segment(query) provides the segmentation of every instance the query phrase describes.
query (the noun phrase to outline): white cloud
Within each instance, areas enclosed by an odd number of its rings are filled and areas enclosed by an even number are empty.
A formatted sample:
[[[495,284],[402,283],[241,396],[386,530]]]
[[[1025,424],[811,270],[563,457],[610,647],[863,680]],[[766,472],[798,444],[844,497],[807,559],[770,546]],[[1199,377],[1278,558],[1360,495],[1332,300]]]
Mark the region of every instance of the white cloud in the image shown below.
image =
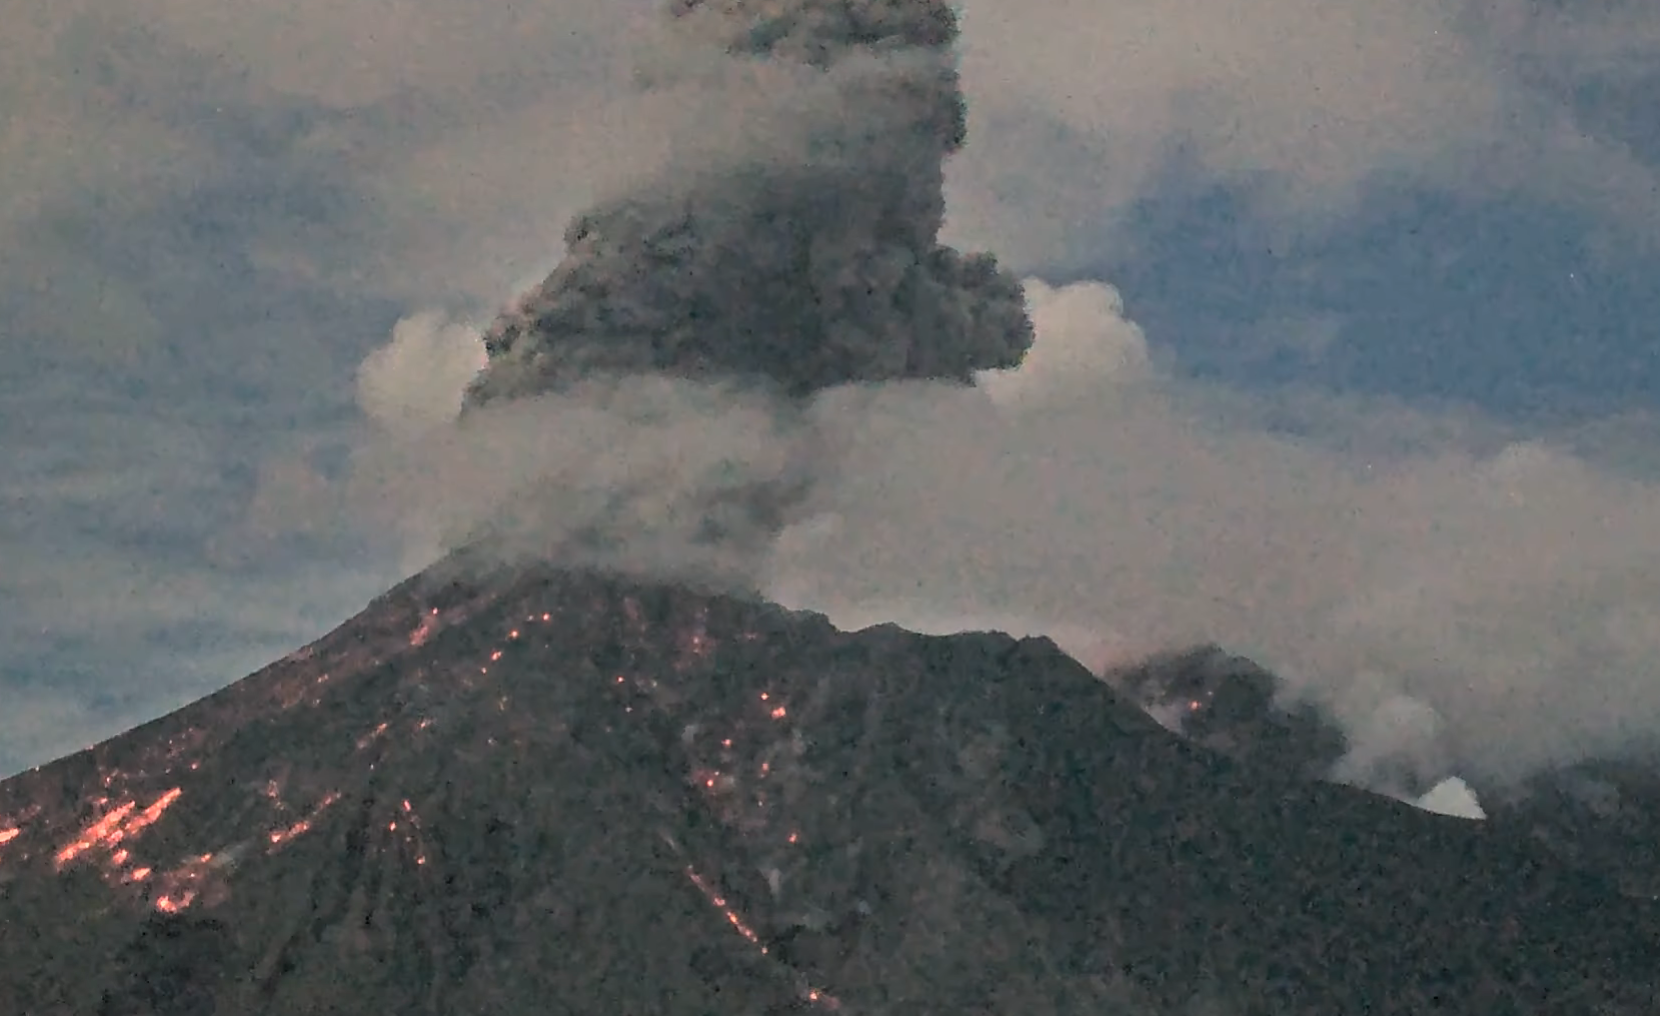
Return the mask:
[[[489,80],[506,70],[537,80],[603,73],[618,50],[620,36],[654,6],[641,0],[558,0],[550,3],[478,7],[451,0],[255,0],[230,6],[194,0],[122,0],[121,12],[142,19],[181,43],[206,52],[223,53],[244,64],[259,83],[284,94],[312,97],[339,109],[368,105],[406,91],[478,95],[506,83]]]
[[[1179,145],[1219,175],[1254,190],[1278,225],[1319,225],[1349,207],[1359,188],[1374,178],[1413,178],[1452,190],[1519,191],[1582,206],[1650,233],[1660,222],[1654,175],[1614,142],[1592,138],[1574,124],[1559,96],[1527,84],[1537,62],[1522,63],[1523,52],[1549,52],[1570,82],[1595,70],[1586,53],[1626,63],[1660,53],[1660,10],[1568,19],[1472,17],[1465,5],[1439,0],[1370,4],[1353,0],[1207,0],[1176,5],[1144,0],[1092,4],[1069,0],[969,0],[963,5],[966,45],[964,76],[972,116],[970,149],[952,170],[954,242],[994,245],[1021,265],[1066,263],[1088,254],[1123,207],[1157,181],[1154,173]]]
[[[338,184],[362,200],[352,279],[411,300],[496,302],[555,247],[566,218],[618,179],[662,166],[669,146],[696,143],[695,130],[746,119],[692,99],[697,89],[643,99],[629,85],[636,69],[664,67],[664,50],[650,46],[656,0],[569,0],[482,10],[455,0],[358,0],[216,4],[195,0],[120,0],[98,5],[0,0],[7,37],[0,45],[0,86],[20,100],[0,131],[0,163],[6,175],[0,225],[90,193],[126,205],[199,178],[215,158],[198,115],[203,81],[164,72],[182,54],[216,69],[233,117],[312,104],[343,114],[313,127],[300,146],[338,158]],[[1254,189],[1279,221],[1320,222],[1343,210],[1368,179],[1407,176],[1455,189],[1521,190],[1602,210],[1616,226],[1656,227],[1654,175],[1614,141],[1588,136],[1559,99],[1574,82],[1648,65],[1660,50],[1660,9],[1634,5],[1554,19],[1511,1],[1479,13],[1447,0],[1301,0],[1083,3],[1076,0],[968,0],[963,6],[963,78],[970,102],[970,147],[951,167],[951,242],[997,249],[1015,265],[1074,261],[1097,253],[1117,213],[1154,183],[1163,160],[1180,145],[1221,176]],[[138,25],[155,48],[122,56],[114,85],[89,67],[128,47],[119,34]],[[1557,85],[1544,90],[1529,83],[1545,70]]]
[[[667,576],[746,577],[751,566],[744,555],[754,548],[741,536],[716,546],[703,537],[712,517],[741,535],[749,524],[743,516],[746,492],[763,485],[795,483],[812,464],[805,436],[780,416],[768,398],[662,376],[580,384],[559,393],[489,405],[448,426],[388,433],[358,445],[345,497],[357,523],[398,537],[406,571],[425,567],[446,551],[487,533],[501,556],[591,562]],[[594,533],[603,533],[607,551],[595,550]]]
[[[461,411],[465,389],[488,362],[480,330],[447,320],[440,312],[430,311],[404,318],[395,325],[390,342],[370,352],[358,372],[358,399],[363,412],[373,422],[391,432],[411,436],[454,421]]]
[[[1415,801],[1416,806],[1425,810],[1449,816],[1474,820],[1486,819],[1486,814],[1473,790],[1459,777],[1447,777]]]
[[[1501,456],[1454,426],[1340,406],[1308,412],[1322,433],[1297,438],[1262,424],[1268,410],[1174,383],[1147,364],[1146,344],[1105,285],[1032,292],[1045,340],[1022,373],[993,382],[1003,408],[978,395],[918,385],[833,394],[818,411],[847,453],[846,477],[821,506],[844,524],[779,549],[779,581],[814,603],[1063,630],[1091,658],[1210,637],[1257,656],[1341,707],[1357,730],[1396,695],[1433,708],[1448,748],[1498,768],[1601,750],[1660,720],[1654,673],[1660,510],[1655,488],[1544,442]],[[567,216],[618,182],[655,173],[711,109],[694,88],[647,100],[626,93],[634,26],[656,4],[581,0],[487,10],[449,0],[210,4],[198,0],[0,1],[0,92],[13,101],[0,125],[0,258],[14,284],[40,290],[52,281],[23,226],[58,207],[97,208],[103,222],[225,170],[214,140],[263,110],[334,110],[270,159],[315,159],[357,211],[351,251],[314,251],[320,264],[351,254],[354,271],[315,283],[442,306],[491,305],[548,264]],[[1463,5],[1316,0],[1085,3],[1074,0],[967,0],[964,74],[972,115],[970,149],[952,166],[951,238],[1029,263],[1100,251],[1101,228],[1148,186],[1172,145],[1187,144],[1219,175],[1253,182],[1290,218],[1332,214],[1375,174],[1416,174],[1452,187],[1523,188],[1596,206],[1641,227],[1652,203],[1650,174],[1611,144],[1584,136],[1548,97],[1523,84],[1511,55],[1537,56],[1559,77],[1631,71],[1660,47],[1653,6],[1553,23],[1511,3],[1484,22],[1461,20]],[[454,387],[473,362],[455,327],[431,316],[405,322],[400,342],[364,371],[364,407],[405,429],[359,461],[353,505],[409,495],[426,540],[494,506],[507,476],[593,468],[585,498],[609,483],[662,473],[674,484],[728,459],[774,469],[794,452],[757,406],[703,413],[687,431],[631,430],[617,462],[590,461],[615,435],[616,418],[567,404],[507,441],[483,425],[461,437],[445,425]],[[103,549],[96,564],[34,561],[53,580],[25,601],[124,638],[234,596],[205,570],[173,585]],[[230,497],[205,477],[219,460],[189,440],[151,440],[130,470],[71,469],[33,489],[36,502],[101,503],[131,527]],[[87,254],[71,284],[40,302],[87,316],[88,347],[113,348],[104,326],[150,318],[152,307]],[[272,465],[243,523],[259,531],[337,509],[341,494],[279,495],[314,483],[302,468]],[[199,124],[203,79],[170,73],[182,53],[240,85],[225,103],[237,122]],[[127,343],[173,354],[178,337],[150,319]],[[118,49],[116,31],[139,26],[153,49]],[[43,429],[94,419],[70,404]],[[20,554],[7,548],[7,591],[19,589]],[[295,249],[245,238],[275,264]],[[713,135],[725,140],[746,118],[734,112]],[[453,481],[445,498],[421,471]]]
[[[1133,381],[1149,369],[1149,350],[1140,329],[1123,316],[1123,303],[1117,291],[1103,283],[1090,282],[1055,288],[1035,279],[1025,282],[1028,309],[1035,329],[1045,340],[1030,350],[1018,369],[982,372],[976,382],[996,401],[1013,408],[1030,401],[1052,403],[1076,395],[1100,397],[1102,384],[1115,379]]]
[[[1283,673],[1298,692],[1324,702],[1343,721],[1355,746],[1348,777],[1377,785],[1436,779],[1452,767],[1487,779],[1512,776],[1537,766],[1617,749],[1660,727],[1660,626],[1652,617],[1660,582],[1660,487],[1562,450],[1545,434],[1494,441],[1502,429],[1340,404],[1341,412],[1306,407],[1303,434],[1263,423],[1271,415],[1241,396],[1212,400],[1205,389],[1146,370],[1137,381],[1085,371],[1065,399],[1032,399],[1009,415],[981,392],[903,385],[828,394],[817,412],[842,458],[814,506],[826,520],[786,535],[775,550],[772,588],[791,601],[855,621],[885,615],[937,627],[957,619],[998,620],[1023,629],[1065,629],[1081,655],[1126,653],[1214,640]],[[1033,392],[1042,392],[1048,342],[1131,334],[1109,300],[1095,308],[1115,316],[1090,328],[1065,315],[1049,319],[1032,353]]]

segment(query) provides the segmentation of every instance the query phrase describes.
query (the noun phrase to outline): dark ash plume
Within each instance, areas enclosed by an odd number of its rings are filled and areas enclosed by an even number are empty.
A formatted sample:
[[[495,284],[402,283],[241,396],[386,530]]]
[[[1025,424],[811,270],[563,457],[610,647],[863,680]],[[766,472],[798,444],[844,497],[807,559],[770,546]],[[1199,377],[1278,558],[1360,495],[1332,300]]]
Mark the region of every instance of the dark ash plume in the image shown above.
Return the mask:
[[[950,47],[958,34],[952,10],[937,0],[787,0],[711,3],[679,0],[671,6],[673,36],[723,52],[722,73],[764,75],[777,108],[759,111],[754,146],[715,166],[675,159],[678,176],[654,181],[578,217],[567,230],[568,255],[551,275],[496,321],[485,336],[490,363],[469,391],[469,406],[560,390],[595,375],[662,374],[707,381],[750,380],[794,398],[848,383],[924,378],[970,384],[975,371],[1016,366],[1033,340],[1021,287],[986,254],[966,255],[935,242],[944,217],[942,161],[964,140],[965,114]]]

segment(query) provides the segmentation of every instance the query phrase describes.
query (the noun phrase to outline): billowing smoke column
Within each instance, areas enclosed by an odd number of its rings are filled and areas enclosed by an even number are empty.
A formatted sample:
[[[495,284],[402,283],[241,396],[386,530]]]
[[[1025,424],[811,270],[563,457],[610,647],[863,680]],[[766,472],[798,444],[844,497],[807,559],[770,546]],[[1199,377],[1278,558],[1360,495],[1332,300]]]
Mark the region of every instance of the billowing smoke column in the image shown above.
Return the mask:
[[[724,54],[718,74],[750,74],[777,91],[784,108],[756,121],[757,138],[728,159],[671,158],[675,176],[649,182],[576,218],[566,233],[567,256],[551,275],[493,324],[485,338],[490,361],[468,393],[469,409],[501,399],[561,391],[598,376],[653,374],[724,383],[751,383],[794,400],[845,383],[921,378],[971,383],[976,371],[1016,366],[1033,339],[1020,285],[985,254],[967,255],[936,243],[944,212],[942,161],[964,141],[965,115],[951,48],[958,32],[953,12],[942,0],[675,0],[671,36]]]

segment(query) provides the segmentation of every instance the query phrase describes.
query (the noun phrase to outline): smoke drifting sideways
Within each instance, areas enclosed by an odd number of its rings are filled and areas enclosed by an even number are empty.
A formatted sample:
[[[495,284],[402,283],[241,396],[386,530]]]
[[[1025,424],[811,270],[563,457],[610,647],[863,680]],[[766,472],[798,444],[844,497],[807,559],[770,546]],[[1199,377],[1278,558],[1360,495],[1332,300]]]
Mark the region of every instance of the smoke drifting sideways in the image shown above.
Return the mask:
[[[430,343],[448,346],[431,362],[450,365],[470,351],[482,356],[479,333],[431,315],[405,321],[391,345],[365,362],[360,378],[361,405],[378,432],[355,449],[345,497],[353,519],[393,538],[406,573],[423,569],[456,551],[466,551],[468,563],[487,567],[531,561],[598,568],[748,592],[787,508],[813,476],[813,433],[769,393],[665,375],[598,376],[543,395],[507,400],[461,415],[465,378],[448,377],[452,385],[427,416],[408,412],[406,399],[387,397],[391,391],[432,393],[442,388],[444,378],[419,371],[420,359],[392,352]]]
[[[943,162],[964,141],[965,115],[954,63],[955,17],[940,0],[795,0],[765,3],[674,3],[641,60],[638,86],[686,114],[668,141],[668,171],[635,181],[570,224],[562,262],[483,332],[486,361],[471,380],[452,431],[422,426],[429,406],[443,423],[453,407],[421,386],[451,384],[449,366],[473,363],[437,318],[413,318],[364,369],[361,394],[366,414],[414,441],[381,442],[359,472],[374,504],[407,502],[412,458],[439,474],[449,460],[460,473],[439,500],[400,525],[425,557],[433,547],[461,543],[488,559],[536,554],[608,566],[741,581],[822,468],[806,409],[814,393],[839,385],[914,377],[968,386],[978,371],[1018,364],[1033,338],[1020,286],[987,255],[965,255],[935,242],[944,220]],[[399,363],[433,363],[412,389]]]
[[[1050,633],[1071,653],[1105,674],[1162,652],[1215,643],[1278,674],[1286,701],[1312,702],[1341,726],[1349,749],[1331,775],[1413,800],[1454,774],[1481,788],[1510,784],[1546,767],[1653,748],[1660,728],[1660,487],[1573,453],[1540,434],[1511,433],[1491,421],[1412,413],[1396,407],[1310,402],[1297,426],[1295,396],[1218,393],[1158,371],[1110,287],[1092,283],[1063,288],[1029,287],[1038,339],[1025,364],[966,392],[901,384],[826,393],[817,411],[839,456],[837,481],[816,491],[806,521],[783,532],[770,562],[769,592],[787,605],[819,609],[854,626],[888,619],[936,633],[973,627]]]
[[[668,88],[706,111],[733,99],[743,118],[673,142],[675,172],[638,182],[572,224],[565,261],[509,311],[481,329],[430,316],[411,318],[362,369],[360,396],[378,434],[358,451],[347,494],[362,518],[398,540],[411,571],[460,546],[488,546],[487,560],[590,563],[677,580],[717,580],[856,626],[893,620],[921,631],[988,629],[1048,634],[1100,673],[1160,651],[1214,642],[1282,676],[1286,698],[1316,703],[1342,726],[1350,748],[1332,775],[1415,800],[1456,774],[1481,785],[1518,779],[1546,766],[1627,751],[1660,730],[1660,487],[1600,467],[1537,436],[1365,405],[1312,407],[1298,430],[1251,400],[1166,376],[1109,285],[1019,286],[990,261],[938,247],[940,161],[961,142],[961,110],[946,46],[954,30],[942,4],[805,3],[684,5],[643,88]]]
[[[796,405],[755,389],[656,375],[589,381],[460,413],[465,379],[450,354],[478,355],[478,334],[429,317],[404,324],[393,344],[425,355],[376,354],[365,366],[365,409],[379,405],[380,437],[361,448],[353,480],[355,501],[403,539],[409,569],[422,567],[482,527],[508,536],[496,544],[508,561],[580,559],[659,578],[723,579],[793,608],[822,611],[844,629],[893,622],[927,633],[985,630],[1047,635],[1099,674],[1161,653],[1211,643],[1248,657],[1281,677],[1284,703],[1311,703],[1341,728],[1348,750],[1329,775],[1444,811],[1477,814],[1472,791],[1511,785],[1544,768],[1646,748],[1660,725],[1660,487],[1498,426],[1361,405],[1312,404],[1305,427],[1290,430],[1234,393],[1216,393],[1161,372],[1110,286],[1093,282],[1055,288],[1030,279],[1026,289],[1037,340],[1021,367],[979,376],[977,387],[917,380],[838,386]],[[768,487],[793,491],[786,514],[738,517],[723,540],[708,538],[711,506]],[[414,422],[386,392],[439,390],[420,365],[450,365],[444,422]]]

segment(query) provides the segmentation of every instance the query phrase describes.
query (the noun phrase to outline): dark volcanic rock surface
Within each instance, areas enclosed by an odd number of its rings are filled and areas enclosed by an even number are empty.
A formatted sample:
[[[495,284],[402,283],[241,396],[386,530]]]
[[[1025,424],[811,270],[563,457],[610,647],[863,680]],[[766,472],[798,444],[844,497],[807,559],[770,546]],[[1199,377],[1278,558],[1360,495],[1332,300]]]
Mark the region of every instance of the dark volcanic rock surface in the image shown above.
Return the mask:
[[[1108,675],[1108,680],[1167,727],[1194,743],[1259,768],[1279,767],[1307,779],[1325,776],[1348,749],[1342,730],[1310,704],[1278,701],[1282,686],[1277,676],[1247,658],[1228,653],[1215,646],[1203,646],[1184,651],[1158,655]]]
[[[1215,754],[1168,733],[1046,642],[991,635],[928,639],[889,628],[854,634],[766,605],[572,572],[460,584],[425,577],[399,588],[321,642],[216,695],[101,746],[0,784],[0,1013],[65,1013],[919,1013],[1653,1013],[1657,911],[1513,835]]]
[[[1608,879],[1629,896],[1660,901],[1660,758],[1640,755],[1623,760],[1590,762],[1540,774],[1523,787],[1487,796],[1489,818],[1533,837],[1564,862]]]
[[[1289,700],[1280,678],[1254,662],[1211,645],[1160,655],[1108,674],[1109,681],[1180,737],[1255,768],[1279,768],[1307,779],[1323,779],[1339,771],[1348,746],[1341,728],[1314,704]],[[1489,782],[1479,794],[1489,827],[1536,841],[1559,860],[1642,900],[1660,900],[1660,756],[1639,751],[1620,759],[1589,761],[1537,774],[1521,783]],[[1402,790],[1419,795],[1448,774],[1448,769],[1417,772],[1404,763],[1396,774]]]

